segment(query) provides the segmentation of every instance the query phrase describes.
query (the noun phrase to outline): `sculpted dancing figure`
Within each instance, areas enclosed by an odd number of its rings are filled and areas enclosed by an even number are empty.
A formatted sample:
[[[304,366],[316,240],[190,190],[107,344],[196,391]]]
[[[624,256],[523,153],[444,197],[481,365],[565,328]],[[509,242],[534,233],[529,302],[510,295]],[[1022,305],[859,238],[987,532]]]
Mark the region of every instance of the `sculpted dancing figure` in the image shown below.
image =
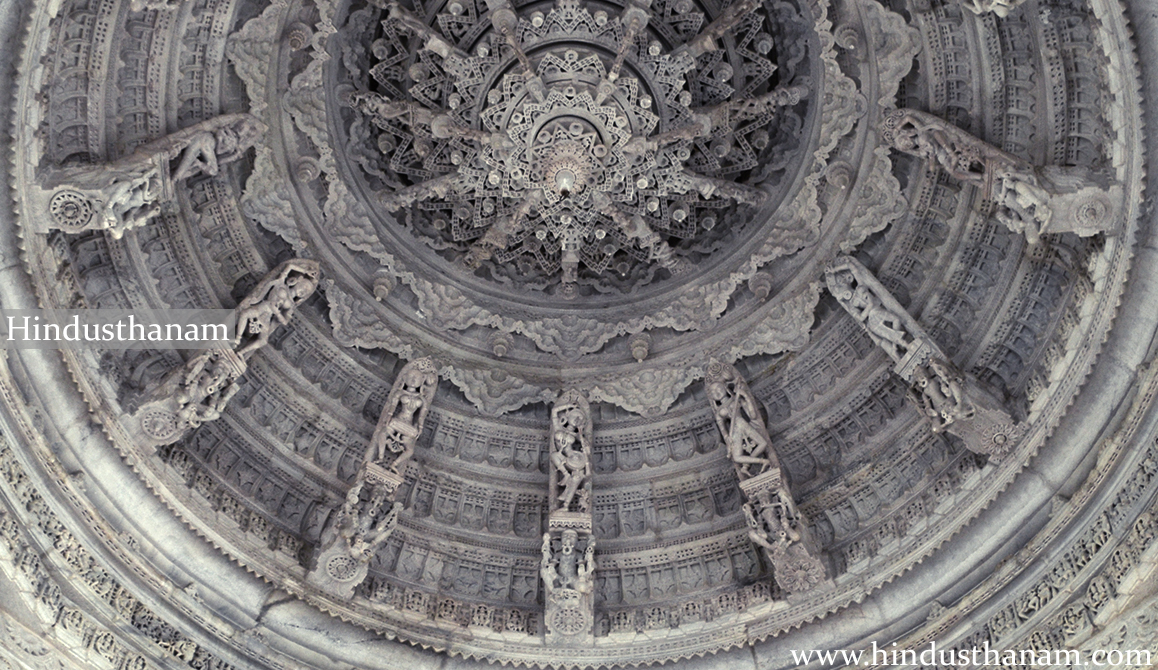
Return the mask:
[[[248,357],[256,350],[264,346],[275,328],[274,321],[283,326],[287,323],[298,305],[311,295],[317,286],[320,274],[319,264],[315,261],[302,259],[292,259],[281,264],[264,279],[237,307],[238,318],[237,333],[234,344],[239,345],[245,340],[249,341],[236,352],[243,357]]]
[[[413,454],[414,447],[420,434],[437,386],[438,375],[430,358],[422,358],[407,364],[398,375],[380,417],[367,454],[368,461],[385,465],[388,454],[395,454],[396,458],[388,467],[398,475],[403,475],[407,464]]]
[[[847,268],[829,275],[829,287],[833,295],[852,316],[863,324],[883,348],[896,360],[903,358],[914,341],[914,337],[907,331],[902,318],[885,307],[880,299]]]
[[[756,425],[762,425],[763,419],[750,392],[734,383],[719,380],[708,383],[707,391],[715,409],[716,418],[727,447],[729,455],[743,478],[750,478],[778,465],[766,432],[758,429]]]
[[[552,408],[552,449],[550,457],[555,500],[552,509],[568,512],[586,512],[590,511],[589,486],[591,478],[591,461],[590,457],[592,428],[589,405],[584,397],[575,390],[565,392]]]

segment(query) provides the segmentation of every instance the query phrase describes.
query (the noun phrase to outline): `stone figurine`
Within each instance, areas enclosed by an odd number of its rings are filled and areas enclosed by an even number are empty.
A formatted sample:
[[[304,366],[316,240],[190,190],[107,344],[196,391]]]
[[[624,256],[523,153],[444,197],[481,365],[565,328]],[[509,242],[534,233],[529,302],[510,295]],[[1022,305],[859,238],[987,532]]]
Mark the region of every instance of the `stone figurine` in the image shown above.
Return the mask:
[[[713,359],[705,371],[705,386],[717,420],[717,424],[738,474],[741,490],[748,501],[742,506],[748,523],[750,540],[763,549],[773,567],[776,580],[782,589],[791,594],[806,591],[823,583],[828,578],[823,563],[816,556],[820,553],[807,530],[807,522],[798,510],[773,448],[760,409],[746,382],[736,368]]]
[[[705,380],[707,394],[712,404],[718,427],[723,438],[730,458],[736,466],[737,472],[741,479],[749,479],[779,465],[768,435],[761,410],[744,381],[735,369],[713,360],[708,368],[718,371],[714,374],[710,371]]]
[[[114,239],[120,239],[126,232],[146,225],[167,207],[172,207],[176,182],[201,174],[217,175],[221,165],[238,160],[260,138],[266,127],[252,115],[241,113],[215,117],[139,146],[132,153],[106,165],[70,167],[46,170],[44,183],[47,214],[45,229],[59,229],[72,233],[88,230],[107,230]]]
[[[772,566],[777,584],[787,593],[802,593],[821,586],[827,578],[826,569],[807,539],[806,529],[802,525],[802,518],[786,488],[781,486],[774,490],[764,489],[756,494],[755,500],[744,504],[743,508],[749,528],[749,538],[763,549]]]
[[[856,320],[860,322],[876,343],[887,351],[894,360],[900,360],[910,351],[916,339],[905,322],[905,318],[896,310],[886,307],[871,283],[865,282],[858,272],[852,267],[835,268],[828,273],[826,278],[831,294]]]
[[[971,451],[986,454],[996,461],[1003,457],[1024,432],[1024,426],[1016,424],[995,393],[973,377],[957,370],[945,353],[867,268],[851,257],[839,257],[826,268],[826,280],[829,290],[845,310],[859,322],[866,332],[894,361],[893,372],[910,386],[909,396],[920,413],[929,421],[934,433],[947,432],[960,438]]]
[[[295,308],[317,288],[320,270],[316,260],[292,259],[281,264],[267,275],[235,309],[238,319],[237,333],[232,344],[237,349],[210,349],[197,354],[182,367],[167,374],[146,396],[150,398],[133,415],[142,440],[157,445],[170,444],[186,433],[220,417],[231,398],[239,391],[238,380],[247,370],[247,362],[256,350],[265,345],[277,325],[287,323]]]
[[[384,406],[367,452],[367,461],[377,463],[387,467],[397,475],[404,476],[406,466],[411,456],[432,402],[438,381],[438,373],[431,358],[420,358],[405,365],[396,379]],[[392,454],[395,459],[387,466],[386,462]]]
[[[209,350],[195,357],[186,364],[183,382],[173,398],[176,405],[175,412],[179,429],[185,430],[194,429],[206,422],[219,418],[223,409],[240,388],[235,382],[245,371],[246,365],[234,352],[226,350]]]
[[[566,393],[556,402],[551,411],[552,427],[552,448],[550,460],[552,466],[553,498],[551,505],[552,510],[590,513],[591,451],[592,422],[589,405],[579,392],[571,391]]]
[[[544,533],[541,552],[540,571],[545,597],[544,621],[547,631],[547,643],[563,646],[588,646],[593,638],[594,606],[595,538],[587,533],[582,535],[574,529],[566,529],[559,534],[558,550],[554,550],[553,533]]]
[[[911,109],[897,109],[885,116],[881,123],[882,140],[895,149],[933,162],[955,179],[976,186],[981,193],[983,216],[991,215],[1012,231],[1024,235],[1030,244],[1038,244],[1043,233],[1071,232],[1084,236],[1100,233],[1112,234],[1117,228],[1121,202],[1121,187],[1104,174],[1083,167],[1071,166],[1034,166],[1027,161],[984,142],[954,125],[929,113]]]
[[[270,336],[278,324],[286,325],[297,307],[316,290],[320,275],[320,267],[316,261],[304,259],[292,259],[282,263],[265,277],[237,306],[238,325],[234,345],[242,347],[236,352],[247,359],[253,352],[267,344]]]
[[[975,412],[974,408],[965,396],[963,377],[953,369],[947,362],[931,358],[928,364],[917,369],[916,382],[913,387],[918,403],[924,414],[934,422],[934,433],[942,433],[951,423],[972,418]]]
[[[550,532],[543,535],[542,556],[540,572],[546,589],[550,592],[560,589],[571,589],[583,594],[591,593],[593,589],[595,538],[588,538],[581,562],[576,552],[579,536],[576,530],[564,530],[561,535],[560,551],[557,558],[552,554]]]

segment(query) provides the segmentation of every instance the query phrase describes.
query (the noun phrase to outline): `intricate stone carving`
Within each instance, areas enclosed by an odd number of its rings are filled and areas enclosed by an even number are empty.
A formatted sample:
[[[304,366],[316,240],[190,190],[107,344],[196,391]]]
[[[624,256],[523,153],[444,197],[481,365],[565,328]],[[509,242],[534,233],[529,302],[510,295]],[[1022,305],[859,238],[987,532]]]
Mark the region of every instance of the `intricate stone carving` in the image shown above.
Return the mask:
[[[949,362],[949,358],[887,290],[864,266],[851,257],[842,257],[831,263],[826,271],[826,279],[830,293],[860,324],[877,345],[883,349],[894,362],[894,373],[911,386],[910,396],[919,410],[933,425],[934,432],[946,431],[961,438],[970,450],[988,455],[996,463],[1017,443],[1024,431],[1024,426],[1017,425],[994,394],[975,379],[960,372]]]
[[[588,402],[578,391],[570,390],[560,396],[551,407],[551,474],[553,498],[551,502],[551,514],[576,513],[591,515],[591,463],[592,421]]]
[[[713,359],[705,370],[705,389],[710,400],[719,430],[724,440],[730,460],[735,464],[738,476],[745,480],[761,475],[772,469],[779,469],[779,464],[767,431],[763,415],[745,382],[734,368]]]
[[[302,259],[292,259],[282,263],[272,271],[237,306],[237,332],[234,345],[238,347],[237,354],[247,359],[258,349],[266,345],[272,332],[280,325],[286,325],[299,304],[312,295],[317,288],[320,276],[320,269],[317,261]]]
[[[431,358],[423,358],[411,362],[404,366],[394,383],[384,406],[367,451],[366,462],[380,465],[400,476],[404,476],[406,466],[413,454],[415,444],[420,434],[437,387],[438,373]]]
[[[547,644],[566,646],[589,646],[593,641],[593,603],[595,560],[595,538],[586,532],[581,539],[579,530],[566,529],[555,534],[546,532],[543,537],[540,576],[544,585],[546,613],[544,617]]]
[[[133,153],[107,165],[48,169],[45,175],[42,195],[47,216],[40,219],[45,230],[58,229],[73,233],[89,230],[108,230],[114,239],[119,239],[125,232],[145,225],[172,204],[175,183],[199,174],[217,175],[221,165],[240,159],[265,130],[265,126],[250,114],[231,114],[204,121],[138,147]]]
[[[352,597],[355,588],[365,580],[369,562],[395,530],[403,504],[392,500],[397,482],[375,473],[372,464],[366,464],[359,472],[353,484],[347,492],[343,505],[335,512],[322,534],[314,568],[308,575],[307,580],[323,590],[343,598]],[[362,496],[367,484],[370,485],[367,496]]]
[[[805,289],[836,245],[865,246],[895,296],[912,296],[928,331],[954,358],[1006,376],[1015,395],[1028,377],[1042,408],[1035,436],[1047,434],[1098,349],[1130,250],[1121,240],[1053,239],[1019,265],[1016,237],[960,206],[976,191],[911,160],[882,160],[873,127],[885,101],[919,100],[1022,155],[1097,155],[1104,135],[1087,114],[1121,115],[1106,96],[1130,103],[1130,87],[1104,90],[1099,53],[1073,46],[1098,19],[1075,17],[1086,5],[1050,6],[1050,22],[1025,14],[1037,34],[1012,21],[960,21],[954,6],[908,7],[926,41],[913,72],[897,87],[912,58],[888,59],[881,50],[907,51],[905,21],[876,1],[758,4],[683,76],[693,102],[646,134],[657,156],[686,142],[697,171],[715,180],[735,179],[768,193],[758,220],[730,201],[689,196],[635,207],[612,201],[630,225],[600,219],[634,265],[623,278],[613,263],[595,277],[578,250],[576,301],[565,305],[540,294],[562,288],[563,268],[528,291],[520,276],[487,277],[511,239],[528,231],[531,196],[478,221],[416,203],[393,219],[377,196],[455,171],[487,138],[463,130],[495,133],[476,118],[490,82],[446,77],[467,62],[455,49],[492,58],[536,99],[539,58],[567,47],[605,60],[605,78],[588,77],[600,106],[611,106],[639,80],[655,112],[666,108],[634,68],[655,39],[668,51],[695,39],[719,14],[716,4],[662,0],[619,21],[591,6],[590,38],[565,31],[549,6],[528,6],[513,27],[505,4],[452,0],[393,17],[363,3],[191,3],[180,12],[126,13],[123,0],[62,4],[61,44],[23,61],[52,86],[42,127],[54,160],[70,165],[159,134],[134,128],[194,121],[244,103],[228,85],[215,97],[223,36],[233,16],[248,21],[241,41],[257,58],[233,63],[249,88],[249,109],[279,130],[262,144],[254,170],[177,184],[181,211],[119,243],[104,234],[27,236],[25,257],[47,297],[103,304],[228,296],[239,278],[286,249],[272,232],[333,270],[325,298],[299,306],[309,322],[276,333],[231,402],[231,415],[155,456],[120,437],[103,390],[137,384],[145,362],[102,357],[100,376],[66,358],[91,407],[149,487],[178,505],[185,520],[255,574],[321,608],[381,634],[496,663],[591,664],[654,663],[750,643],[837,610],[910,569],[997,495],[1018,463],[984,472],[904,410],[905,386],[888,376],[860,326]],[[417,447],[424,466],[410,491],[414,505],[375,556],[355,598],[342,599],[303,584],[294,546],[315,545],[361,459],[398,362],[434,354],[444,376],[465,391],[437,397]],[[841,590],[785,604],[772,578],[759,579],[763,555],[779,534],[753,509],[766,548],[747,533],[730,462],[719,459],[717,429],[694,381],[709,351],[750,371],[751,393],[767,405],[780,463],[795,476],[797,500],[830,550]],[[598,543],[596,645],[557,649],[542,642],[538,540],[547,522],[550,402],[571,385],[618,407],[596,406],[592,470],[615,481],[591,501]],[[776,109],[770,123],[698,126],[690,115],[773,92],[758,70],[765,55],[786,87],[808,74],[817,85],[806,101]],[[399,121],[341,107],[349,89],[420,103],[432,120],[410,139]],[[668,235],[676,210],[710,234],[685,239]],[[914,209],[885,230],[902,183]],[[90,29],[119,43],[111,50],[75,42]],[[239,213],[233,210],[238,175],[252,188]],[[357,561],[347,554],[332,573],[343,577]],[[101,89],[104,64],[123,80]],[[1023,147],[1027,127],[1048,146]],[[845,27],[835,48],[827,20]],[[19,159],[37,135],[13,143]],[[876,21],[899,40],[880,40]],[[829,157],[848,166],[824,173]],[[1126,51],[1110,61],[1130,69]],[[379,274],[393,281],[376,292]]]
[[[288,322],[297,306],[317,289],[320,269],[316,261],[292,258],[271,271],[234,309],[238,319],[237,332],[233,345],[237,349],[216,349],[200,352],[180,367],[169,372],[147,395],[148,399],[134,414],[135,424],[145,441],[157,445],[170,444],[188,432],[220,417],[228,403],[240,390],[236,382],[247,370],[247,362],[259,348],[264,347],[275,328]]]
[[[983,215],[992,215],[1013,232],[1024,234],[1031,244],[1038,244],[1041,234],[1071,232],[1083,236],[1116,232],[1120,222],[1122,188],[1101,175],[1082,167],[1048,166],[1037,168],[1026,161],[986,143],[932,114],[910,109],[899,109],[888,114],[882,121],[882,137],[893,148],[934,162],[954,178],[977,187],[981,193]]]
[[[811,536],[807,528],[802,525],[804,520],[793,502],[791,493],[781,481],[757,490],[752,499],[743,506],[752,542],[763,548],[773,568],[776,582],[784,592],[791,594],[800,594],[826,585],[827,574],[822,560],[818,558],[819,550],[811,541]]]
[[[718,428],[740,480],[740,486],[747,500],[743,507],[748,524],[748,534],[753,543],[761,547],[772,566],[777,584],[787,593],[799,594],[826,584],[827,572],[819,556],[819,546],[813,541],[805,519],[797,509],[769,437],[763,413],[745,381],[736,369],[713,359],[705,371],[705,387],[712,405]]]
[[[548,530],[543,536],[540,576],[544,585],[545,605],[546,643],[566,646],[589,645],[593,639],[594,611],[593,607],[595,542],[592,529],[592,421],[589,403],[579,391],[569,389],[551,407],[550,488]]]
[[[962,0],[961,4],[967,9],[978,15],[983,15],[987,13],[992,13],[1001,18],[1006,18],[1026,0]]]

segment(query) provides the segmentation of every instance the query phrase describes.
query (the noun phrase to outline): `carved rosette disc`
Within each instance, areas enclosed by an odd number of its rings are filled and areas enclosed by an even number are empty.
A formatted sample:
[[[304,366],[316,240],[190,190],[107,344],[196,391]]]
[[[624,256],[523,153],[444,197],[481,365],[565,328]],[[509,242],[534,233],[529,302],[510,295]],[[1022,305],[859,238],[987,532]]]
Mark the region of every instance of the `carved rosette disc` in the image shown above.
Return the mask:
[[[565,636],[582,635],[591,629],[592,617],[582,606],[582,594],[572,589],[561,589],[551,597],[553,607],[550,617],[546,623],[549,630],[556,634]]]
[[[65,230],[81,230],[90,222],[95,212],[94,204],[89,198],[75,191],[65,190],[55,194],[49,204],[49,213],[58,225]]]

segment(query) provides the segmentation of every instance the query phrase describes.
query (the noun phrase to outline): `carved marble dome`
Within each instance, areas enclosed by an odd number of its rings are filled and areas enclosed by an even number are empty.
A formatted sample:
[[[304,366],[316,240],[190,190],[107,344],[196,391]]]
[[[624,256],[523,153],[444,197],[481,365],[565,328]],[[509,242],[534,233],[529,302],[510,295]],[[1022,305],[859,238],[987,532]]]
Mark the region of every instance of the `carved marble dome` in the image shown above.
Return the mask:
[[[793,649],[897,648],[1157,648],[1158,493],[1155,215],[1145,173],[1158,155],[1144,123],[1158,108],[1158,6],[1150,0],[355,0],[0,0],[0,49],[17,74],[0,82],[10,120],[3,171],[10,195],[0,206],[0,308],[236,309],[243,330],[232,350],[7,350],[0,374],[0,668],[387,669],[479,666],[791,668]]]

